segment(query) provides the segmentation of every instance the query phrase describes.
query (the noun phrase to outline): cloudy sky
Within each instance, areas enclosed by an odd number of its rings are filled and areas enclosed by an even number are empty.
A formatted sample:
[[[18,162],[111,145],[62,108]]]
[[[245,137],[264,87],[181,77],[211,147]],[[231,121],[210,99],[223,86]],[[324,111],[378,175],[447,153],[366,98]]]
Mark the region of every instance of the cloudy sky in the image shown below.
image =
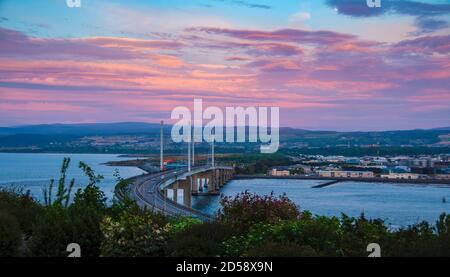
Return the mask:
[[[202,98],[206,105],[224,106],[280,106],[281,125],[310,129],[349,130],[381,130],[441,127],[450,125],[450,0],[381,0],[382,8],[368,8],[365,0],[279,0],[275,1],[253,0],[122,0],[81,0],[81,8],[68,8],[65,0],[0,0],[0,126],[42,123],[105,122],[133,121],[154,122],[170,118],[171,109],[180,105],[191,106],[194,98]]]

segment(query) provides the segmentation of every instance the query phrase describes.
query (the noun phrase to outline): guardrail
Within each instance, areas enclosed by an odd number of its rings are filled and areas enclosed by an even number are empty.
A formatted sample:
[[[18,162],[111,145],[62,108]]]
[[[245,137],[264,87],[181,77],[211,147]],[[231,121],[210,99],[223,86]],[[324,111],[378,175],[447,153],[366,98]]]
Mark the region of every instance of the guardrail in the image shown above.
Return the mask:
[[[176,170],[172,170],[149,175],[145,179],[138,182],[139,178],[144,176],[137,176],[127,179],[127,182],[134,182],[132,184],[134,193],[138,199],[134,199],[137,201],[141,201],[145,206],[150,206],[155,210],[166,214],[170,216],[178,216],[182,215],[195,217],[205,221],[209,221],[213,219],[213,216],[201,212],[192,208],[180,204],[166,197],[161,191],[180,179],[185,179],[191,175],[215,169],[232,169],[232,167],[220,166],[210,167],[200,166],[198,167],[194,167],[189,173],[186,169],[179,172]],[[153,181],[157,182],[151,187],[156,189],[152,192],[156,194],[152,197],[157,197],[158,201],[152,203],[142,194],[140,190],[146,183]],[[125,197],[129,197],[129,191],[127,192],[122,189],[115,188],[115,195],[120,199],[124,199]],[[165,207],[160,207],[155,203],[163,201]],[[171,211],[170,207],[177,212]],[[169,208],[166,208],[167,203]],[[157,181],[156,178],[160,178]]]

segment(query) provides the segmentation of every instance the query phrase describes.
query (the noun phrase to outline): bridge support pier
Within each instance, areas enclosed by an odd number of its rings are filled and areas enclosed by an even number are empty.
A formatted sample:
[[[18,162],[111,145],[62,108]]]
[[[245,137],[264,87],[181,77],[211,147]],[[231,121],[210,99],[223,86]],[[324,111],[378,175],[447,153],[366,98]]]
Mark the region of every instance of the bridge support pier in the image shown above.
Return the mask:
[[[228,169],[220,168],[215,168],[207,171],[201,172],[196,173],[186,177],[186,180],[179,179],[170,186],[173,190],[169,195],[165,189],[165,195],[180,203],[181,199],[177,199],[181,197],[184,198],[183,202],[189,206],[191,202],[190,197],[188,199],[187,195],[218,195],[220,190],[232,176],[233,174],[232,170]],[[183,192],[176,191],[181,190],[182,188]],[[180,195],[183,193],[183,196]]]

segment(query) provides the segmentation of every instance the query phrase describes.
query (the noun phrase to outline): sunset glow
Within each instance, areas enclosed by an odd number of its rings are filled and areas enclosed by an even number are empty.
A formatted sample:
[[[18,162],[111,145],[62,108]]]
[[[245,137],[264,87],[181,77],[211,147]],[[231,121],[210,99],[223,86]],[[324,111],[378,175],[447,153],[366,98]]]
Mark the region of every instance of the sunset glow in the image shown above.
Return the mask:
[[[201,1],[108,1],[82,0],[81,8],[68,8],[64,1],[19,1],[7,0],[0,2],[0,125],[5,126],[40,123],[105,122],[131,121],[154,122],[170,118],[170,110],[179,105],[190,105],[194,98],[202,98],[206,104],[218,106],[280,106],[280,125],[309,129],[350,130],[374,130],[432,128],[450,125],[450,4],[446,1],[387,1],[383,8],[374,12],[366,8],[356,9],[366,1],[336,0],[312,1]]]

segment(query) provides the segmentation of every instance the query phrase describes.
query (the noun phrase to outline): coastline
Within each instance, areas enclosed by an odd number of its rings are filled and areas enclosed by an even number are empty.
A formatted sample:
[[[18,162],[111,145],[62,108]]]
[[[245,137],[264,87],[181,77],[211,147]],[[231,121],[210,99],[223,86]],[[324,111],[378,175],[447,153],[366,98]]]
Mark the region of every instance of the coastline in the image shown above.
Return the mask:
[[[318,180],[329,181],[348,182],[357,182],[380,183],[388,183],[405,184],[405,185],[409,184],[432,185],[437,185],[450,186],[450,180],[440,179],[396,179],[374,178],[338,178],[315,176],[296,176],[298,175],[290,176],[278,176],[256,175],[235,175],[233,179],[267,179],[303,180]]]

